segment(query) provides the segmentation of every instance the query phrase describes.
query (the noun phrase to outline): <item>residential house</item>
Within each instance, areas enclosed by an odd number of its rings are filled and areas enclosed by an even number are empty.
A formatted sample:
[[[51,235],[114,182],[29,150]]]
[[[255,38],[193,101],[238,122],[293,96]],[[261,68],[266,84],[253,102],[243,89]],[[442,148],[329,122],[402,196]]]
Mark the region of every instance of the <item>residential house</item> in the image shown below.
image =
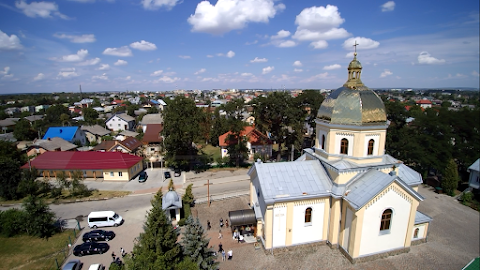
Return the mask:
[[[136,154],[142,144],[142,142],[141,142],[134,137],[128,137],[121,141],[113,140],[103,141],[92,149],[94,151],[117,152],[119,152]]]
[[[59,137],[52,137],[54,138],[42,139],[38,139],[34,141],[31,145],[27,147],[27,155],[30,156],[34,156],[42,154],[48,151],[68,151],[75,150],[78,146],[63,139]]]
[[[145,127],[144,136],[143,134],[142,143],[146,146],[145,151],[145,155],[148,156],[153,156],[158,155],[161,153],[162,149],[163,138],[161,135],[161,133],[163,129],[163,124],[147,124]]]
[[[2,133],[6,133],[8,131],[13,131],[14,128],[16,124],[20,119],[21,118],[7,118],[3,120],[0,120],[0,127],[2,131]]]
[[[42,120],[44,116],[42,115],[33,115],[29,116],[23,118],[27,120],[31,123],[29,124],[33,124],[33,122],[40,120]]]
[[[46,152],[33,159],[21,167],[23,169],[29,169],[30,167],[35,167],[40,175],[48,179],[57,177],[58,173],[64,172],[68,178],[72,178],[73,171],[81,171],[84,178],[102,178],[106,181],[128,181],[132,179],[144,169],[143,158],[134,155],[118,152],[97,152],[93,151],[83,152],[78,151],[68,152],[57,151],[55,152]]]
[[[39,113],[40,112],[44,112],[51,106],[49,105],[39,105],[35,107],[35,112]]]
[[[267,158],[272,156],[272,152],[273,142],[264,134],[259,131],[253,126],[246,126],[240,134],[240,136],[247,138],[247,147],[249,151],[248,156],[248,160],[253,160],[255,154],[257,153]],[[234,140],[228,141],[228,136],[232,134],[232,132],[227,132],[219,137],[219,145],[221,148],[221,158],[228,156],[227,146],[238,142]]]
[[[143,134],[144,132],[145,134],[147,125],[153,124],[157,124],[162,125],[163,123],[163,117],[161,113],[157,113],[153,114],[145,114],[140,122],[141,128],[142,126]]]
[[[480,158],[479,158],[469,167],[467,171],[470,173],[469,178],[469,187],[476,189],[480,189]]]
[[[15,114],[16,113],[22,112],[20,110],[20,108],[16,107],[10,107],[12,108],[7,108],[3,111],[8,115],[11,116]]]
[[[82,99],[81,101],[73,103],[75,104],[73,105],[81,108],[88,107],[89,107],[93,104],[94,100],[92,99],[86,98],[88,99]]]
[[[433,107],[432,106],[432,102],[429,100],[425,99],[421,99],[421,100],[416,101],[416,105],[417,105],[424,109],[429,108]]]
[[[20,107],[21,112],[25,112],[34,113],[35,111],[35,106],[25,106],[21,108]]]
[[[80,142],[81,145],[85,145],[87,141],[85,133],[77,126],[72,126],[70,127],[50,127],[45,134],[43,138],[44,140],[48,140],[50,138],[59,137],[71,143]]]
[[[84,132],[88,141],[91,143],[94,142],[101,143],[102,141],[102,137],[108,135],[112,132],[99,125],[87,126],[83,125],[85,126],[81,126],[81,128]]]
[[[135,118],[132,117],[125,113],[121,113],[123,114],[116,114],[108,118],[105,123],[107,128],[114,131],[131,131],[134,129],[135,125]]]
[[[128,130],[126,131],[121,131],[118,135],[114,137],[115,140],[122,141],[126,139],[128,137],[136,137],[140,134],[139,133],[132,131],[128,131]]]

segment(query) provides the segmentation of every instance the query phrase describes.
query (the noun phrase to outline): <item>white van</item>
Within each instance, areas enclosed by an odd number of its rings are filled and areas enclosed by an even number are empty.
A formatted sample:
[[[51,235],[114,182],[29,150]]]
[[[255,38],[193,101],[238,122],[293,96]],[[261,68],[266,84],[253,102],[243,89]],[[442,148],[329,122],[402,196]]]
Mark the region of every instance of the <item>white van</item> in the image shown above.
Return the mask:
[[[117,226],[122,224],[123,222],[123,218],[113,211],[100,211],[96,212],[91,212],[88,216],[88,226],[91,228],[103,227],[108,226],[112,226],[117,227]]]

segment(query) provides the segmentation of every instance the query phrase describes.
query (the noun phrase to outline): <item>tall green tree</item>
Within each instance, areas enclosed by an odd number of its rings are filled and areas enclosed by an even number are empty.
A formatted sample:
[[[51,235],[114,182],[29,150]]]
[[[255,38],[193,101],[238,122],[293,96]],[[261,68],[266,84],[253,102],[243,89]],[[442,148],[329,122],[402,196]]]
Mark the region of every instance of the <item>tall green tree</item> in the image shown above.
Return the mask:
[[[229,126],[228,128],[227,120],[225,116],[220,114],[221,107],[217,107],[214,112],[213,117],[213,121],[212,128],[210,136],[211,144],[214,146],[219,146],[219,136],[220,136],[229,131]]]
[[[140,234],[140,238],[139,243],[135,244],[134,249],[135,257],[131,260],[127,260],[128,269],[151,270],[175,269],[177,265],[182,259],[181,247],[179,243],[177,243],[177,238],[179,235],[179,230],[173,227],[170,220],[162,209],[162,199],[163,195],[160,189],[151,202],[153,208],[148,212],[146,221],[144,225],[144,232]]]
[[[300,108],[304,110],[304,114],[306,115],[306,119],[305,119],[309,126],[313,128],[312,138],[315,138],[316,131],[315,128],[315,120],[319,109],[325,97],[318,90],[306,89],[308,90],[303,90],[301,94],[294,98],[295,104]]]
[[[82,109],[82,114],[84,118],[84,121],[90,124],[95,124],[97,119],[98,119],[99,115],[99,113],[94,109],[90,107],[86,107]]]
[[[178,96],[164,109],[164,128],[161,134],[165,137],[166,159],[170,166],[179,167],[185,167],[191,165],[191,161],[197,159],[197,150],[193,143],[194,141],[200,137],[199,127],[200,119],[199,120],[200,113],[193,100],[186,98],[183,96]]]
[[[445,192],[446,193],[451,196],[455,195],[454,194],[454,191],[457,189],[459,180],[458,169],[456,162],[452,159],[450,159],[446,165],[442,180],[442,187]]]
[[[35,139],[37,135],[37,133],[32,127],[29,121],[25,119],[20,119],[15,125],[13,133],[14,137],[18,140],[25,141],[29,141]]]
[[[242,120],[244,119],[243,115],[245,111],[245,105],[243,99],[234,99],[222,106],[226,113],[226,123],[230,133],[226,138],[227,142],[227,150],[231,161],[238,167],[248,157],[247,138],[242,134],[246,125],[248,125]],[[218,143],[224,143],[223,141]]]
[[[1,197],[7,200],[16,199],[20,197],[17,191],[19,184],[21,180],[21,173],[20,168],[25,162],[25,160],[21,153],[14,144],[9,142],[0,140],[0,197]]]
[[[55,223],[55,215],[50,209],[47,204],[43,201],[34,196],[28,196],[23,203],[23,207],[26,212],[27,217],[25,221],[26,222],[25,227],[28,234],[36,236],[47,239],[52,236],[55,232],[54,221]]]
[[[70,113],[69,109],[62,105],[53,105],[46,109],[45,116],[42,121],[46,124],[62,125],[62,121],[61,118],[62,114],[67,115],[69,118],[70,114]]]
[[[204,230],[198,219],[199,218],[195,219],[191,216],[189,216],[186,222],[186,226],[185,231],[183,235],[182,241],[183,251],[184,255],[197,264],[198,269],[204,269],[213,270],[218,268],[218,262],[215,262],[215,258],[213,255],[214,250],[209,248],[209,241],[211,240],[205,238]]]

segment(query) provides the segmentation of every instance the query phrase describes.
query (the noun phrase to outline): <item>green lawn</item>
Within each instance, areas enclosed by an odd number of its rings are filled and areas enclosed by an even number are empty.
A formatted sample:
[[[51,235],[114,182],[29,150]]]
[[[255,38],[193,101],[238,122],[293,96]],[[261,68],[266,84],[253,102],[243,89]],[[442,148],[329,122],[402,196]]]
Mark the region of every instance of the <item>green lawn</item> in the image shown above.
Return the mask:
[[[8,238],[0,236],[0,269],[10,269],[22,266],[18,269],[56,269],[55,258],[57,260],[60,267],[69,249],[65,249],[70,237],[73,244],[75,240],[73,230],[67,230],[62,233],[58,233],[47,240],[41,239],[37,237],[25,236],[19,236]],[[77,237],[79,234],[78,229],[77,231]]]
[[[82,200],[86,200],[91,199],[91,200],[108,198],[122,197],[127,195],[131,193],[130,191],[126,191],[94,190],[90,196],[86,197],[71,197],[69,190],[64,190],[61,196],[57,199],[51,198],[46,194],[39,197],[44,199],[47,204],[54,203],[60,203],[78,199]],[[0,199],[0,205],[5,204],[13,204],[22,203],[24,199],[16,200],[11,200],[7,201]]]
[[[221,152],[220,147],[215,147],[209,144],[209,145],[204,146],[201,148],[201,152],[202,151],[208,155],[213,157],[214,162],[219,158],[221,157]]]

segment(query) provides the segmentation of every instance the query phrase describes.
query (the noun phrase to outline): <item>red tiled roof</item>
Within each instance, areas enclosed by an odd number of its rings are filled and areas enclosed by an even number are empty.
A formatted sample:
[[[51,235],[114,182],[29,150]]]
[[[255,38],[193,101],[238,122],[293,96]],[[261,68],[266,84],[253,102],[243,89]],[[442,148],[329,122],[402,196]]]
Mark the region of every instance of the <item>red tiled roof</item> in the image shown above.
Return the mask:
[[[147,143],[162,142],[162,137],[160,137],[160,133],[163,129],[163,125],[161,124],[147,124],[146,126],[146,130],[143,137],[142,141],[143,143]]]
[[[79,151],[75,152],[46,152],[36,157],[35,159],[31,160],[31,166],[43,170],[92,170],[115,169],[126,169],[130,168],[137,163],[142,160],[142,158],[134,155],[118,152],[97,152],[93,151],[89,152],[82,152]],[[20,168],[24,169],[29,169],[29,164],[27,163]]]
[[[248,137],[248,141],[253,145],[273,144],[272,143],[268,138],[268,137],[256,129],[252,126],[246,126],[242,132],[241,131],[240,136],[246,136]],[[233,133],[231,132],[227,132],[219,137],[219,145],[222,146],[226,146],[234,143],[238,143],[235,141],[231,141],[227,143],[226,142],[227,137]]]
[[[122,141],[118,143],[122,145],[126,148],[131,151],[135,150],[137,148],[143,144],[134,137],[127,137]]]
[[[433,103],[429,100],[420,100],[415,103],[417,104],[431,104]]]

